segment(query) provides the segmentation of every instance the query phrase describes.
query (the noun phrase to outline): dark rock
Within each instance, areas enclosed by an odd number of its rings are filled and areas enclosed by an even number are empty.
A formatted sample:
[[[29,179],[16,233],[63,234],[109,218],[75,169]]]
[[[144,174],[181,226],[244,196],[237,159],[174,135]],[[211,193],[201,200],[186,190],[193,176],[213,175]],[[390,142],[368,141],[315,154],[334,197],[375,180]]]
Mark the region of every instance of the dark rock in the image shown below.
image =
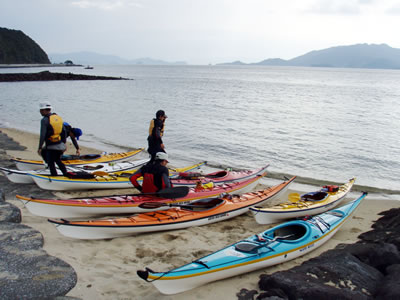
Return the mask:
[[[21,221],[21,212],[19,208],[15,206],[10,203],[4,202],[0,202],[0,224],[1,222],[5,222],[20,223]]]
[[[259,293],[255,290],[250,290],[252,291],[242,288],[239,293],[236,294],[238,298],[238,300],[254,300],[254,295],[258,294]]]
[[[26,147],[22,146],[9,137],[0,130],[0,146],[1,144],[3,149],[12,150],[21,150],[21,151],[26,149]],[[4,153],[5,155],[5,152]]]
[[[5,202],[5,194],[3,190],[4,189],[0,189],[0,203],[3,202]]]
[[[254,290],[250,290],[252,291],[242,288],[239,293],[236,294],[238,298],[238,300],[252,300],[254,299],[254,295],[258,294],[258,292]]]
[[[365,264],[349,253],[341,250],[331,250],[324,253],[320,256],[312,259],[299,266],[286,271],[278,272],[271,275],[261,275],[259,283],[259,287],[263,290],[280,289],[287,295],[289,299],[322,299],[326,300],[333,299],[372,299],[372,295],[377,291],[379,282],[384,277],[381,273],[372,267]]]
[[[260,294],[256,299],[257,300],[287,300],[289,299],[285,292],[280,289],[276,289],[272,288],[265,292]]]
[[[44,71],[37,73],[16,73],[0,74],[0,82],[8,82],[31,81],[43,81],[66,80],[127,80],[127,79],[119,77],[98,76],[90,75],[79,74],[65,73],[52,73],[48,71]]]
[[[76,284],[77,280],[77,276],[74,270],[70,265],[59,259],[49,255],[42,249],[43,243],[43,239],[41,233],[25,225],[12,223],[0,223],[0,287],[0,299],[4,300],[9,299],[50,299],[59,296],[65,296]]]
[[[380,218],[373,224],[373,230],[363,233],[358,237],[365,242],[381,243],[385,243],[394,244],[400,250],[400,218],[398,217],[400,214],[400,208],[394,208],[387,211],[379,213],[384,216]]]
[[[380,285],[379,289],[376,294],[375,299],[380,300],[396,299],[400,299],[400,264],[394,264],[396,265],[389,266],[386,271],[387,274]]]
[[[350,253],[356,257],[361,261],[379,270],[380,272],[385,273],[385,269],[389,266],[393,264],[400,264],[400,253],[396,246],[392,244],[384,243],[369,243],[361,242],[363,243],[358,243],[346,245],[339,245],[335,248],[342,249]]]

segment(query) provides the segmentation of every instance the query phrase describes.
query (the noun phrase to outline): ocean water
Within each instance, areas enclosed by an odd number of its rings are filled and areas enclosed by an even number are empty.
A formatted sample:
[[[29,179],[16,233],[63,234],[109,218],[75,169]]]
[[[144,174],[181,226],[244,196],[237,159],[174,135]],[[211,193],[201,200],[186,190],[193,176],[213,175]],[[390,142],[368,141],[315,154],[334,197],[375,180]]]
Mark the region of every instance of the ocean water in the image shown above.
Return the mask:
[[[210,166],[218,168],[250,169],[259,167],[268,163],[271,179],[296,174],[303,183],[345,182],[352,177],[357,177],[356,184],[385,194],[399,193],[400,147],[399,130],[400,126],[400,70],[339,69],[323,68],[241,66],[139,66],[96,66],[91,70],[86,70],[81,67],[10,69],[0,69],[1,73],[50,71],[122,77],[132,79],[117,81],[65,81],[0,83],[0,127],[10,127],[38,133],[40,125],[39,102],[48,100],[65,121],[84,130],[80,143],[111,152],[122,151],[128,148],[147,147],[148,125],[158,109],[165,109],[167,117],[164,140],[172,164],[180,166],[206,160]]]

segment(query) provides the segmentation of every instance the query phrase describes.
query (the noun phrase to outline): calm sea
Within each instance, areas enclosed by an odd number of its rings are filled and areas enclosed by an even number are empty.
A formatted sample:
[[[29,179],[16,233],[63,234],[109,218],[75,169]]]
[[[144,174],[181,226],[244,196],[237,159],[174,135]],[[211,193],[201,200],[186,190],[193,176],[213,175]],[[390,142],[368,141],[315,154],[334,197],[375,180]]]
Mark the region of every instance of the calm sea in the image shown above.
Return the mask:
[[[123,77],[133,79],[118,81],[68,81],[0,83],[0,127],[10,127],[38,133],[41,116],[38,109],[39,101],[50,101],[63,119],[84,132],[81,143],[108,151],[119,151],[129,148],[147,147],[148,124],[158,109],[164,109],[168,115],[164,140],[172,164],[180,166],[205,160],[213,167],[254,168],[270,163],[271,177],[279,178],[286,174],[299,175],[299,182],[316,183],[328,181],[341,183],[356,175],[358,185],[366,186],[384,193],[399,192],[400,148],[399,130],[400,120],[400,71],[390,70],[240,66],[94,66],[94,70],[86,70],[81,67],[60,68],[0,69],[1,73],[50,71]]]

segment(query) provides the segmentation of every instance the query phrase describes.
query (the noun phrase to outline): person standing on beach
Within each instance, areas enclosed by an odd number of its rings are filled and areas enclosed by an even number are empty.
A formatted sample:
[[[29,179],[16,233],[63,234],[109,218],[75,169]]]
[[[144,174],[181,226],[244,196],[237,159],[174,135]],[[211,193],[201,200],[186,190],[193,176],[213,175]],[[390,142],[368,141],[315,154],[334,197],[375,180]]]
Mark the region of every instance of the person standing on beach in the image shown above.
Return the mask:
[[[67,171],[65,165],[61,162],[61,157],[66,148],[65,144],[66,140],[66,135],[64,127],[62,118],[56,114],[51,112],[52,107],[50,103],[40,103],[40,113],[43,117],[41,121],[40,137],[39,141],[38,154],[42,156],[47,163],[50,170],[51,176],[57,176],[57,171],[55,165],[55,163],[66,177]],[[44,143],[46,147],[42,148]]]
[[[154,162],[150,162],[143,166],[130,177],[130,181],[134,186],[137,189],[143,193],[155,193],[163,189],[172,187],[169,177],[169,169],[165,166],[169,163],[168,158],[168,154],[164,152],[158,152],[155,156]],[[143,181],[142,186],[137,182],[137,178],[143,177]]]
[[[158,152],[166,152],[165,149],[162,139],[164,131],[164,127],[165,121],[167,117],[164,111],[165,110],[158,110],[156,114],[156,118],[151,120],[149,128],[148,145],[148,152],[151,156],[151,162],[155,161],[155,157]]]
[[[73,144],[76,149],[76,155],[80,155],[80,149],[77,141],[82,134],[82,130],[79,128],[73,128],[69,123],[65,122],[63,123],[65,130],[67,139],[69,137],[70,137]]]

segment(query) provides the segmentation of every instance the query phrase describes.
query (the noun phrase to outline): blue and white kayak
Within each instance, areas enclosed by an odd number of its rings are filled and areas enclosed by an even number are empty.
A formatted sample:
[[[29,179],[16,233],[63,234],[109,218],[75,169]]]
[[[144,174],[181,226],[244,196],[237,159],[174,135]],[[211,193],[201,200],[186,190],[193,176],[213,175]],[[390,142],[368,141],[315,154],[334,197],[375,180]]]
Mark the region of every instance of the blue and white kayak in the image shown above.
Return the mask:
[[[154,285],[162,294],[174,294],[186,291],[214,281],[238,275],[289,261],[312,251],[327,242],[340,228],[365,197],[368,193],[363,193],[359,198],[342,206],[319,215],[303,219],[286,222],[255,235],[180,267],[164,272],[155,272],[148,268],[137,271],[138,276]]]

